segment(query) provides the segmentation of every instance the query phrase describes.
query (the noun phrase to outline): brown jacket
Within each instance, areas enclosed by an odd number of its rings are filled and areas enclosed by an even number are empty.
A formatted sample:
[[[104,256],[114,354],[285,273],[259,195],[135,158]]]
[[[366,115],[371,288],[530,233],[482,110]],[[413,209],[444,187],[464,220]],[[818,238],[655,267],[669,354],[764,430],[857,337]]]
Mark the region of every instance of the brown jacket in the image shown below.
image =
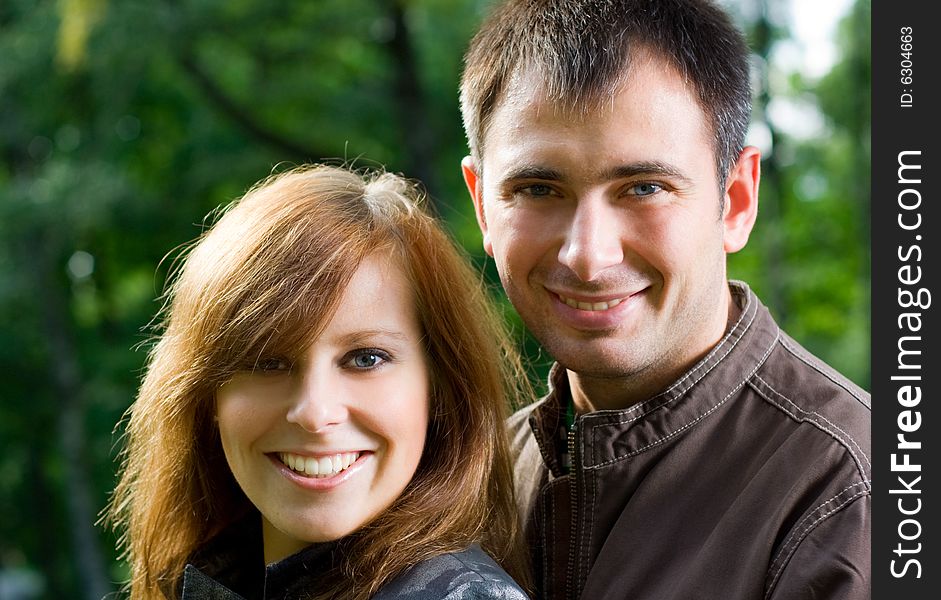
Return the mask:
[[[568,442],[573,457],[571,474],[565,475],[559,465],[565,448],[561,409],[571,398],[564,369],[553,367],[549,396],[509,418],[514,453],[517,494],[532,550],[538,598],[694,600],[870,598],[871,468],[869,395],[817,359],[779,329],[765,307],[743,283],[730,285],[741,313],[716,348],[662,394],[625,410],[596,412],[579,416]]]

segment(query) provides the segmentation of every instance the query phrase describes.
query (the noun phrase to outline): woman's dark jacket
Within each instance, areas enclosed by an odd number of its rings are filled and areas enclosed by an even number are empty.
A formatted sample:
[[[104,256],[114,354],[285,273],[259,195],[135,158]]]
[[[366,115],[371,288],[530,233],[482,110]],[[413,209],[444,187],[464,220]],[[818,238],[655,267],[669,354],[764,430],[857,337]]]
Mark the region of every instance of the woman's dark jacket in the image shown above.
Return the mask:
[[[316,579],[332,566],[336,557],[334,543],[314,544],[295,554],[263,568],[262,540],[257,520],[252,525],[240,523],[223,532],[194,554],[185,570],[181,593],[182,600],[302,600],[316,592]],[[386,585],[374,596],[374,600],[464,600],[487,599],[526,600],[527,596],[506,572],[476,544],[464,551],[440,555],[417,564]]]

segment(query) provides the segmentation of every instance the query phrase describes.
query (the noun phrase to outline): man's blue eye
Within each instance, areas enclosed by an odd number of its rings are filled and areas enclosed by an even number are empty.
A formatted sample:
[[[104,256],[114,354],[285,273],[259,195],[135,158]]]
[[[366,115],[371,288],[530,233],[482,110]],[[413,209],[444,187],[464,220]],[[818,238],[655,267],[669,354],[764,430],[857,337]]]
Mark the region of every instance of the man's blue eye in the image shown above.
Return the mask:
[[[551,194],[551,188],[546,185],[537,184],[537,185],[530,186],[529,190],[532,195],[539,196],[545,196]]]
[[[553,190],[550,186],[543,184],[529,184],[516,189],[518,193],[522,193],[534,197],[542,197],[551,195]]]
[[[637,196],[644,196],[651,195],[660,191],[661,191],[662,187],[656,184],[650,183],[642,183],[631,186],[630,190]]]

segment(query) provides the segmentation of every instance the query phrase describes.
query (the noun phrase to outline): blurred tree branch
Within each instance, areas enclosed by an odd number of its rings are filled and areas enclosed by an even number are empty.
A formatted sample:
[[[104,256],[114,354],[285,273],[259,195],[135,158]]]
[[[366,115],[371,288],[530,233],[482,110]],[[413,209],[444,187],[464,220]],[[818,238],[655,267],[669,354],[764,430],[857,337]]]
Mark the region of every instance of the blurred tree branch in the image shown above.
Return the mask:
[[[285,152],[301,161],[317,160],[333,154],[322,149],[317,149],[296,140],[291,139],[266,127],[246,109],[242,107],[223,90],[198,63],[192,52],[186,51],[178,56],[178,61],[181,66],[202,91],[210,102],[244,131],[256,139],[278,151]]]

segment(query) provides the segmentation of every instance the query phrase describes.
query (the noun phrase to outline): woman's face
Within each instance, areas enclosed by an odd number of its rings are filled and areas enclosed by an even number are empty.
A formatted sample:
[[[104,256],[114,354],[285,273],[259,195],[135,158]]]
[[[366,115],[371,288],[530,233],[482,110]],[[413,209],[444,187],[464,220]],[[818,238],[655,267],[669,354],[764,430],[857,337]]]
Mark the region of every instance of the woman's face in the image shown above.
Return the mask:
[[[231,471],[249,499],[262,514],[266,563],[281,559],[313,542],[336,540],[362,527],[389,507],[413,477],[423,451],[429,412],[429,371],[422,343],[422,334],[410,285],[398,264],[374,255],[363,261],[344,292],[335,314],[321,335],[300,357],[259,356],[254,368],[247,368],[217,390],[217,413],[222,445]]]

